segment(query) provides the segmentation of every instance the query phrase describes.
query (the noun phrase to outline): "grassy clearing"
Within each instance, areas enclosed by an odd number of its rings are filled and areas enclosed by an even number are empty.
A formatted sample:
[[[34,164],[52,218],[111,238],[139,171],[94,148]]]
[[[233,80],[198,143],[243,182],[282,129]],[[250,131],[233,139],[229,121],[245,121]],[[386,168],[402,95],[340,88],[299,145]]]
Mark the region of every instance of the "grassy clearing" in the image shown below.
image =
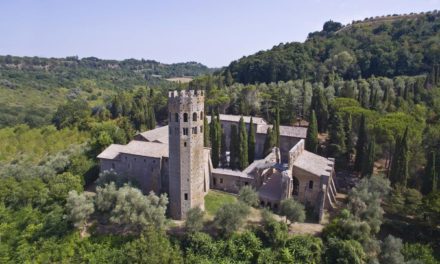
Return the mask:
[[[219,208],[225,204],[234,202],[237,200],[235,196],[234,195],[218,191],[212,190],[211,189],[205,197],[205,208],[207,213],[212,216],[216,213]]]

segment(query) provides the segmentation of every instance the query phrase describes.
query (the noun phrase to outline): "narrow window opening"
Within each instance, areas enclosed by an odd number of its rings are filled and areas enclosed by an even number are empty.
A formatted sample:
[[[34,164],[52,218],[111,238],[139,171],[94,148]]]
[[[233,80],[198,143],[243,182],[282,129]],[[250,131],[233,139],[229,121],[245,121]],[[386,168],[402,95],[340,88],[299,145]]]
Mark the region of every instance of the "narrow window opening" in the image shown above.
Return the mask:
[[[186,113],[184,113],[183,119],[184,117],[184,122],[188,122],[188,114]]]
[[[186,192],[184,195],[184,199],[187,200],[188,200],[188,194]]]
[[[197,121],[197,113],[193,113],[193,121]]]
[[[313,181],[309,181],[309,189],[313,189],[314,182]]]

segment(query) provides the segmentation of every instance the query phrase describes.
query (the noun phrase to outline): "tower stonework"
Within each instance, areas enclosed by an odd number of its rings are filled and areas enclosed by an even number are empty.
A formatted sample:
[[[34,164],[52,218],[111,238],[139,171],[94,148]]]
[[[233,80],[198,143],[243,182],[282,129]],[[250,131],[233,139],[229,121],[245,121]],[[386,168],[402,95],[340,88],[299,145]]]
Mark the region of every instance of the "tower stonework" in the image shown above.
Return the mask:
[[[168,103],[169,117],[169,188],[170,214],[173,219],[185,219],[187,213],[190,208],[199,207],[204,211],[204,198],[207,187],[205,183],[204,166],[205,161],[204,154],[203,136],[204,130],[204,91],[198,91],[190,90],[188,91],[173,91],[169,93]]]

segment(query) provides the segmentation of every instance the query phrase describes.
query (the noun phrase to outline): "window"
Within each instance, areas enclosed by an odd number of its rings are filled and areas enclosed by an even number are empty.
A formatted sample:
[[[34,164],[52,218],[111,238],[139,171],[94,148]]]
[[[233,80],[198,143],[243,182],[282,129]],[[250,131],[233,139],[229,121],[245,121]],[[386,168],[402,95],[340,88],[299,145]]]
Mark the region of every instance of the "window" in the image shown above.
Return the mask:
[[[224,183],[223,182],[223,178],[220,178],[220,184]]]
[[[309,189],[313,189],[313,184],[315,183],[313,181],[309,181]]]
[[[185,193],[184,195],[184,199],[187,200],[188,200],[188,193]]]
[[[213,186],[216,186],[216,178],[214,176],[213,181]]]
[[[183,135],[188,135],[188,128],[183,128]]]
[[[186,113],[185,112],[183,116],[184,122],[188,122],[188,114]]]
[[[201,111],[200,114],[200,120],[203,120],[203,111]]]
[[[179,114],[177,113],[175,113],[175,122],[179,122]]]
[[[197,121],[197,113],[194,112],[193,115],[193,121]]]
[[[200,126],[200,133],[203,133],[203,126]]]
[[[249,182],[245,182],[245,186],[248,186],[249,184]]]
[[[184,147],[188,146],[187,145],[186,141],[185,143],[184,141]]]
[[[193,134],[197,134],[197,127],[192,127],[192,132]]]

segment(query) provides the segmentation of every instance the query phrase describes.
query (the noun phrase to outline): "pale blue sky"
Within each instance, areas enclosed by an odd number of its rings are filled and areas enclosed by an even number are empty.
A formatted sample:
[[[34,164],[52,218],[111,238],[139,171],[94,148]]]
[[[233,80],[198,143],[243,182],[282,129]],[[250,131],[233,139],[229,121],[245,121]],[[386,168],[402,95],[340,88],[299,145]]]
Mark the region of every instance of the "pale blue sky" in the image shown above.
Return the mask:
[[[152,59],[167,63],[190,61],[197,61],[212,67],[224,66],[236,59],[276,45],[281,42],[304,41],[309,32],[320,30],[324,22],[330,19],[344,23],[367,17],[385,14],[417,12],[440,9],[440,0],[335,0],[331,1],[317,0],[303,1],[289,0],[216,0],[159,0],[155,1],[143,0],[32,0],[0,0],[0,55],[59,57],[77,55],[81,57],[94,56],[99,58],[116,59],[137,58]]]

